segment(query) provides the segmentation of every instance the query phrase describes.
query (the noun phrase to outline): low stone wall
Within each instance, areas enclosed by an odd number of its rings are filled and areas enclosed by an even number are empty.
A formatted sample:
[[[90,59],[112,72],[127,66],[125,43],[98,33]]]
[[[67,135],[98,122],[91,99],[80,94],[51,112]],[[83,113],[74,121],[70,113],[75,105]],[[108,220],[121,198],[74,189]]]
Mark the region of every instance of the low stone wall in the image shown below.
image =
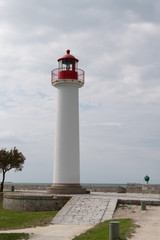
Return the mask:
[[[126,191],[128,193],[142,193],[142,186],[139,186],[135,184],[127,184]]]
[[[145,185],[141,185],[139,186],[135,184],[128,184],[126,188],[126,192],[129,193],[137,193],[152,194],[160,194],[160,185],[149,185],[151,184]]]
[[[18,184],[10,183],[8,184],[4,184],[4,190],[7,191],[11,191],[12,186],[14,186],[14,190],[16,191],[17,190],[35,190],[39,191],[38,190],[40,191],[47,190],[48,187],[51,187],[51,184]]]
[[[121,193],[125,193],[126,191],[126,189],[125,188],[120,186],[106,185],[81,185],[86,188],[87,191],[94,192],[112,192]]]
[[[12,186],[14,186],[14,190],[22,190],[20,191],[26,190],[30,191],[35,190],[40,191],[47,190],[48,187],[51,187],[51,184],[5,184],[4,186],[4,190],[12,191],[11,190]],[[125,193],[126,191],[126,189],[125,188],[120,186],[106,185],[80,185],[85,188],[86,188],[87,191],[96,192],[110,192]]]
[[[152,185],[148,184],[150,185],[143,185],[142,188],[142,193],[147,194],[145,193],[152,194],[160,194],[160,185]]]
[[[56,196],[44,194],[42,195],[16,193],[5,193],[4,196],[3,203],[3,207],[4,209],[8,209],[20,211],[49,211],[60,210],[68,201],[71,197],[67,196]]]
[[[87,191],[94,192],[109,192],[126,193],[124,192],[131,193],[137,193],[160,194],[160,185],[149,185],[151,184],[145,185],[131,184],[127,184],[127,187],[125,188],[120,186],[106,185],[82,185],[82,187],[85,187]],[[12,186],[14,186],[14,190],[17,191],[27,191],[25,190],[32,191],[46,191],[48,187],[51,187],[51,184],[14,184],[10,183],[12,184],[5,184],[4,186],[4,190],[7,191],[11,191]]]
[[[131,204],[136,205],[141,205],[142,200],[128,199],[118,199],[118,204],[130,204],[133,205]],[[145,203],[148,205],[156,206],[160,206],[160,201],[156,200],[158,201],[154,200],[145,200]]]

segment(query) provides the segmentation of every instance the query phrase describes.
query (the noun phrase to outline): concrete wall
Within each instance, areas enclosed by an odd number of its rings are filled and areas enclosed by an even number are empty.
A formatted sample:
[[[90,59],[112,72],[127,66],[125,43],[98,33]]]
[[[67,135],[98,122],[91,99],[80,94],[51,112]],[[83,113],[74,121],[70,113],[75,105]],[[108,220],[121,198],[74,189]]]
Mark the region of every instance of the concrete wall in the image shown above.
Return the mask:
[[[127,184],[126,191],[128,193],[142,193],[142,186],[139,186],[135,184]]]
[[[129,193],[137,193],[152,194],[160,194],[160,185],[149,185],[151,184],[138,186],[135,184],[128,184],[126,188],[126,192]]]
[[[160,194],[160,185],[152,185],[148,184],[150,185],[143,185],[142,188],[142,193],[143,193],[146,194],[144,193],[153,194]]]
[[[3,203],[3,207],[4,209],[8,209],[20,211],[47,211],[60,210],[68,201],[71,197],[66,196],[62,196],[44,195],[38,195],[20,194],[22,193],[17,194],[9,193],[5,193],[4,196]]]
[[[129,204],[133,205],[131,204],[137,205],[141,205],[141,201],[143,200],[128,199],[118,199],[118,204]],[[160,206],[160,201],[150,200],[145,200],[145,203],[148,205],[156,206]]]
[[[115,186],[111,185],[113,186],[105,185],[81,185],[87,189],[87,191],[96,192],[110,192],[125,193],[126,191],[127,190],[123,187],[119,186]]]
[[[96,192],[110,192],[125,193],[126,191],[126,189],[120,186],[98,185],[82,185],[82,187],[86,188],[87,191]],[[50,184],[5,184],[4,186],[4,190],[11,190],[11,186],[14,186],[15,190],[31,190],[43,191],[48,190],[46,189],[52,185]]]
[[[18,184],[11,183],[7,184],[4,184],[4,190],[7,191],[11,191],[11,187],[14,186],[14,189],[17,190],[35,190],[39,191],[43,190],[42,191],[47,189],[47,188],[51,186],[51,184]]]
[[[160,194],[160,185],[142,185],[132,184],[128,184],[126,188],[120,186],[96,185],[81,185],[86,188],[87,191],[96,192],[109,192],[126,193],[124,192],[131,193],[147,193],[156,194]],[[4,190],[11,190],[11,186],[14,186],[15,190],[31,190],[42,191],[46,191],[49,186],[50,188],[51,184],[5,184],[4,186]]]

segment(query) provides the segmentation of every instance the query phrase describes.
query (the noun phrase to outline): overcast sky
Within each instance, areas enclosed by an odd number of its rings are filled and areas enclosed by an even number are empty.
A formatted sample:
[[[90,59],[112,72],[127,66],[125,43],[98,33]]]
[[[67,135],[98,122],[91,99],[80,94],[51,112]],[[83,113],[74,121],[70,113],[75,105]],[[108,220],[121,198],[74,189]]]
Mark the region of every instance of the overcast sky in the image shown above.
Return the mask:
[[[83,0],[79,1],[73,0],[0,0],[0,148],[12,149],[15,145],[23,153],[26,158],[25,164],[22,172],[9,171],[6,175],[6,181],[17,182],[41,182],[52,183],[53,173],[54,146],[56,119],[56,88],[52,87],[50,81],[50,73],[52,69],[57,68],[57,59],[63,56],[68,48],[72,55],[79,59],[79,67],[85,71],[85,86],[79,90],[80,100],[80,148],[81,170],[81,183],[143,183],[144,175],[149,174],[152,183],[160,183],[160,66],[160,0],[154,0]]]

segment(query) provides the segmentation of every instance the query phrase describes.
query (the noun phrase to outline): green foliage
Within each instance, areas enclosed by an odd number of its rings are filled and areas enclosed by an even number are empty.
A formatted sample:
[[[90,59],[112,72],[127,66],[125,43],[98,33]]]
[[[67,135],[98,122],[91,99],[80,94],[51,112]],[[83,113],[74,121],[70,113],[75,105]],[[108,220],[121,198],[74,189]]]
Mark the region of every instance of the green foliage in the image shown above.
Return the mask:
[[[9,151],[8,151],[5,149],[1,149],[0,152],[0,172],[2,172],[2,180],[0,188],[0,191],[3,192],[4,183],[5,179],[5,176],[6,172],[12,169],[15,169],[15,171],[20,171],[22,170],[25,159],[25,158],[22,153],[17,150],[15,146],[14,148]]]
[[[16,211],[12,210],[2,209],[2,203],[0,203],[0,230],[15,229],[19,229],[38,226],[43,226],[49,224],[53,217],[56,215],[57,211],[36,212],[30,212]]]
[[[23,240],[21,239],[25,240],[29,239],[29,234],[23,233],[1,233],[0,236],[0,240]]]
[[[87,231],[79,236],[76,237],[72,240],[109,240],[109,222],[111,221],[106,221],[97,225],[93,228]],[[131,237],[131,233],[135,231],[134,230],[137,226],[134,224],[132,219],[117,219],[119,220],[114,220],[120,222],[120,240],[127,240],[125,239]],[[113,219],[112,221],[114,221]]]
[[[4,170],[6,172],[13,168],[15,168],[16,171],[20,171],[22,170],[25,159],[25,158],[22,153],[17,150],[15,146],[14,148],[9,151],[8,151],[5,149],[1,149],[0,152],[0,169]]]

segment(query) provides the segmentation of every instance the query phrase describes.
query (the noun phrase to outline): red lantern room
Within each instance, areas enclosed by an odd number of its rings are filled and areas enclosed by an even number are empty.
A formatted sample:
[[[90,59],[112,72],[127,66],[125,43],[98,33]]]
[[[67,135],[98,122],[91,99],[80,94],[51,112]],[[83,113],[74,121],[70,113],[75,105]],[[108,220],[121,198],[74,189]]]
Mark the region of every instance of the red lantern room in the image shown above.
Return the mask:
[[[57,60],[58,62],[58,68],[51,71],[51,79],[52,85],[54,85],[58,83],[58,82],[67,81],[67,79],[70,80],[68,79],[72,80],[72,82],[76,80],[77,81],[83,84],[84,84],[84,71],[80,69],[78,69],[78,64],[79,60],[74,57],[74,56],[70,54],[70,50],[67,50],[65,55]]]
[[[58,59],[59,65],[60,66],[58,66],[60,70],[58,74],[58,79],[78,79],[78,74],[76,70],[77,70],[78,66],[78,58],[77,60],[74,56],[70,55],[70,50],[66,50],[67,54],[62,57],[63,58]]]

